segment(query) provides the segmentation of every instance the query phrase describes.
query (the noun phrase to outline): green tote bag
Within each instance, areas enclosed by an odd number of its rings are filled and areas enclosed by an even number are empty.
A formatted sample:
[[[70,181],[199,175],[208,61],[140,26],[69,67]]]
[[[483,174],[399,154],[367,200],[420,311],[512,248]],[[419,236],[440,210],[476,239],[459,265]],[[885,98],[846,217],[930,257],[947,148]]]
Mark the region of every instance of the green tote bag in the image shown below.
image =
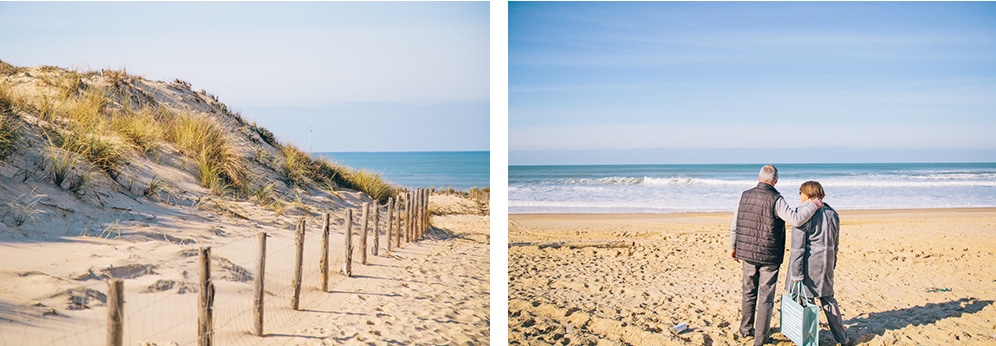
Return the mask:
[[[802,280],[793,286],[789,293],[782,295],[780,310],[780,327],[782,333],[797,345],[802,346],[818,346],[818,316],[819,308],[816,304],[812,303],[806,295],[806,290],[803,286]]]

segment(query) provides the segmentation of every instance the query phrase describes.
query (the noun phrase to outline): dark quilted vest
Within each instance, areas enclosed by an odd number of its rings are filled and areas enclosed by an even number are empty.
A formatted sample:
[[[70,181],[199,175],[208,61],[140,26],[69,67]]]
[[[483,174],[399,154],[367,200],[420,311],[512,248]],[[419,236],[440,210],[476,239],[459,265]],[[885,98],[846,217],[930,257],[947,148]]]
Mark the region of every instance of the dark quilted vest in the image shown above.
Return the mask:
[[[774,209],[775,202],[780,194],[773,186],[760,182],[756,187],[743,192],[738,209],[738,217],[736,225],[736,253],[738,258],[756,265],[779,264],[783,262],[785,243],[785,222],[776,215]]]

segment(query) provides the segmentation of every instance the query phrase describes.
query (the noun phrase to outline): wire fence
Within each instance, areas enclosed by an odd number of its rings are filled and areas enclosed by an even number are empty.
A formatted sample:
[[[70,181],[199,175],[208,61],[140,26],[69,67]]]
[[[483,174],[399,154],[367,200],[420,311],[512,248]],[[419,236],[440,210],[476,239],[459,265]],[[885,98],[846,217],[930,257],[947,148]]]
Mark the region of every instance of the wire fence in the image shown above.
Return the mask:
[[[80,292],[80,308],[68,316],[55,311],[42,322],[38,316],[19,316],[16,307],[0,305],[0,346],[23,342],[33,345],[254,345],[272,335],[270,331],[291,329],[303,319],[301,310],[320,305],[330,299],[336,283],[330,281],[330,274],[352,276],[352,269],[362,270],[370,256],[384,256],[422,238],[429,225],[428,205],[430,189],[414,189],[391,198],[385,205],[366,203],[360,208],[347,208],[299,219],[295,231],[262,233],[204,247],[187,246],[180,254],[181,265],[172,267],[175,273],[161,272],[159,277],[174,277],[178,280],[148,278],[139,272],[157,270],[145,267],[128,268],[135,273],[109,280],[103,289],[87,288]]]

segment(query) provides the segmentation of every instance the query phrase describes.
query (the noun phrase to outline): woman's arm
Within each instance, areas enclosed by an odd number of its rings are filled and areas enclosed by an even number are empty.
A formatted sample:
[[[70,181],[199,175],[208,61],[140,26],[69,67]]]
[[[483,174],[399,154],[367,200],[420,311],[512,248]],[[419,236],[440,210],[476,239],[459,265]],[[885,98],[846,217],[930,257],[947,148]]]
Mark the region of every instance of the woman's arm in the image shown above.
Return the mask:
[[[791,237],[790,254],[788,280],[790,282],[803,280],[804,276],[802,268],[802,264],[805,251],[805,246],[808,239],[807,233],[801,227],[793,227]]]

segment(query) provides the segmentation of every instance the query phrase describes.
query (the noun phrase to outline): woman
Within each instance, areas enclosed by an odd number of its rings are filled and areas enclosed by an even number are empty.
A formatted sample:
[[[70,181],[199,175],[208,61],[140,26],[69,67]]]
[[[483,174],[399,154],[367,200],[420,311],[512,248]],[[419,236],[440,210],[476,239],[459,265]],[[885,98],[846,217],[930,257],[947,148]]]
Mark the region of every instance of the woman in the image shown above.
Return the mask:
[[[792,231],[789,270],[789,279],[785,281],[789,290],[801,280],[810,297],[820,297],[820,302],[835,340],[844,345],[851,345],[852,341],[846,335],[837,301],[834,298],[834,275],[839,239],[839,217],[836,211],[826,203],[808,221],[799,227],[794,227]],[[825,194],[820,182],[808,181],[801,185],[799,192],[802,202],[815,198],[824,198]]]

